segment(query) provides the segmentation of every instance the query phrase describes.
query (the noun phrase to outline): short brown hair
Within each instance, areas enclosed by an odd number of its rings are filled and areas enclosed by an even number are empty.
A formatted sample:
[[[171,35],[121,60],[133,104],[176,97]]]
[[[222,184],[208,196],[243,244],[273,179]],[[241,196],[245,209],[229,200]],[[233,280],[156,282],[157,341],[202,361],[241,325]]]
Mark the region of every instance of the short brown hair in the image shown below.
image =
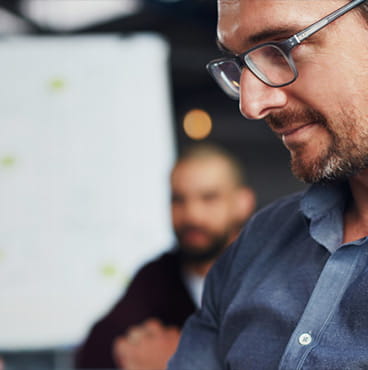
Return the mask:
[[[245,169],[241,161],[226,149],[224,147],[211,143],[196,143],[198,144],[193,144],[184,148],[178,157],[176,165],[183,161],[193,159],[197,159],[213,157],[219,157],[225,160],[229,165],[235,181],[236,185],[241,186],[246,185],[247,182],[246,179]]]

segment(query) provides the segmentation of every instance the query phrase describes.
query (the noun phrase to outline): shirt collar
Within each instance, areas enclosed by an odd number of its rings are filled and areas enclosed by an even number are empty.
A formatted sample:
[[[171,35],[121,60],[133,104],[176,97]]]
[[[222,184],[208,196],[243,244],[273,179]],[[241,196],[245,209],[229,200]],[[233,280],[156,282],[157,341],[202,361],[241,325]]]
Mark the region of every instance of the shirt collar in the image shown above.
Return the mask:
[[[301,201],[301,210],[309,222],[309,229],[311,237],[324,247],[331,253],[335,252],[342,244],[343,236],[343,216],[346,203],[350,195],[350,189],[347,182],[343,183],[318,185],[312,185],[305,194]]]

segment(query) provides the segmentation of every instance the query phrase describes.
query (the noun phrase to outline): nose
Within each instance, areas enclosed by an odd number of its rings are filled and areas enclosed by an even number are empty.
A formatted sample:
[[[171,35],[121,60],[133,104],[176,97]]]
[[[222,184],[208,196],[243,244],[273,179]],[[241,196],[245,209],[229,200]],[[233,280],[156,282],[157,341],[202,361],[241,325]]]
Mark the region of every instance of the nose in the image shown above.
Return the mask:
[[[183,210],[183,218],[187,223],[194,224],[199,224],[202,222],[204,214],[205,214],[204,209],[204,207],[197,201],[188,201]]]
[[[239,101],[240,109],[245,118],[257,120],[265,117],[274,110],[281,109],[287,105],[288,97],[285,89],[272,87],[265,84],[252,74],[247,68],[243,68],[240,81],[240,97]]]

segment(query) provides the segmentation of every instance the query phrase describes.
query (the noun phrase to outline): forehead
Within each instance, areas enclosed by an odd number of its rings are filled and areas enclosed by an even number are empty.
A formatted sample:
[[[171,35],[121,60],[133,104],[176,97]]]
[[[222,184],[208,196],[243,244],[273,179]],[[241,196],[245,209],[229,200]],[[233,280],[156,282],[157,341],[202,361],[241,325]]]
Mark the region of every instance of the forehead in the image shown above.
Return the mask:
[[[211,188],[223,188],[230,184],[234,183],[234,176],[231,171],[229,164],[224,159],[215,157],[209,157],[211,158],[185,160],[179,163],[174,169],[172,173],[171,180],[172,187],[174,191],[180,191],[200,189]]]
[[[277,30],[294,33],[313,23],[348,2],[347,0],[218,0],[218,40],[225,46],[229,48],[233,48],[241,42],[247,47],[252,46],[252,43],[256,43],[254,35],[263,34]]]

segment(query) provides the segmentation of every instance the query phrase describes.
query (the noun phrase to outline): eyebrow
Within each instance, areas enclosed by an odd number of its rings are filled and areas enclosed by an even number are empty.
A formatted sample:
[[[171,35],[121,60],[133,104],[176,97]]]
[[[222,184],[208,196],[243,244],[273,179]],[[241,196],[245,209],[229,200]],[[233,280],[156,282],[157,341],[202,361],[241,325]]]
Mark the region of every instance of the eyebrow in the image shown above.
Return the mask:
[[[286,39],[290,37],[298,32],[304,28],[300,25],[291,26],[274,28],[265,29],[248,37],[246,44],[253,45],[268,41],[274,40],[277,38]],[[225,46],[217,39],[216,42],[219,50],[227,54],[235,54]]]
[[[304,28],[300,26],[301,25],[297,26],[292,26],[273,28],[263,30],[255,34],[251,35],[248,39],[250,44],[255,44],[259,43],[263,41],[271,40],[277,38],[281,38],[285,37],[286,38],[290,37]]]

